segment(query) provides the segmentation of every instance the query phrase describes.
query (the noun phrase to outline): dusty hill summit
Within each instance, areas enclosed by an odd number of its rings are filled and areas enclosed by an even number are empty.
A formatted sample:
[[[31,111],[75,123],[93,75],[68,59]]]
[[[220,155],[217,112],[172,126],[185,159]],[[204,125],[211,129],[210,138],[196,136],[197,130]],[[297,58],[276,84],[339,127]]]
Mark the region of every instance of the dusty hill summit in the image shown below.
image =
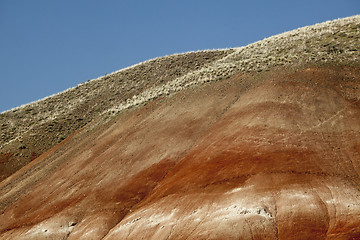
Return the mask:
[[[297,29],[243,47],[172,55],[147,61],[85,83],[53,96],[0,114],[0,167],[1,173],[0,194],[0,239],[360,239],[360,53],[360,15]]]

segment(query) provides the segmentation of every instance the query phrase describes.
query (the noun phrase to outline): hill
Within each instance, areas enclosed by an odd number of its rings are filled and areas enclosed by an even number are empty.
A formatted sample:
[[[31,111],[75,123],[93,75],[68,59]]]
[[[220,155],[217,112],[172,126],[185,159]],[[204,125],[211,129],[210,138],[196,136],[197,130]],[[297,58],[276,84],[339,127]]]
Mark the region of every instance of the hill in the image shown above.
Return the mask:
[[[298,29],[238,48],[177,54],[151,60],[87,82],[54,96],[0,114],[1,135],[0,237],[4,239],[193,239],[360,239],[360,80],[359,76],[360,15]]]

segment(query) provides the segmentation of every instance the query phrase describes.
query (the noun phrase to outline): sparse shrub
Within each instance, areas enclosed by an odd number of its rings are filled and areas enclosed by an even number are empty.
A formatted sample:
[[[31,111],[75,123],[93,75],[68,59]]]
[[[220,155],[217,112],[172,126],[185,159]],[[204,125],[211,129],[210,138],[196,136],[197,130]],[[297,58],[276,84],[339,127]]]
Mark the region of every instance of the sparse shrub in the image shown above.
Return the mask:
[[[57,143],[59,143],[63,141],[66,137],[62,135],[60,135],[57,141]]]

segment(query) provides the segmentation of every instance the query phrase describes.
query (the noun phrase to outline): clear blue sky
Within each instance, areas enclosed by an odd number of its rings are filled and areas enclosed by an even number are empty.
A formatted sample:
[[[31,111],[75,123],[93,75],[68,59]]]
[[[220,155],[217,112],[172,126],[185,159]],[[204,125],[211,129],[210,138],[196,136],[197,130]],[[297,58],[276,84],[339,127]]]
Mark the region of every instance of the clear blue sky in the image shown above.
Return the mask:
[[[231,0],[142,0],[30,0],[0,0],[0,112],[47,96],[64,90],[80,83],[151,58],[185,51],[243,46],[270,36],[300,27],[338,18],[360,14],[360,0],[299,0],[295,1],[265,0],[239,1]]]

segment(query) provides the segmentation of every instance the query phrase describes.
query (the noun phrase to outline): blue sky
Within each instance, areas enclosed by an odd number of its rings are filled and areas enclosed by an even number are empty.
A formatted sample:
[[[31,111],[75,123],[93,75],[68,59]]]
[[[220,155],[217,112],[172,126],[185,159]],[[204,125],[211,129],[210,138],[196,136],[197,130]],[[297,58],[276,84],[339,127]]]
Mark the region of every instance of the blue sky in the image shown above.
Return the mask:
[[[77,85],[80,83],[154,57],[195,50],[223,48],[243,46],[270,36],[300,27],[338,18],[360,14],[360,0],[318,0],[286,1],[254,0],[250,1],[214,0],[166,0],[116,0],[31,0],[0,0],[0,112],[47,96]]]

